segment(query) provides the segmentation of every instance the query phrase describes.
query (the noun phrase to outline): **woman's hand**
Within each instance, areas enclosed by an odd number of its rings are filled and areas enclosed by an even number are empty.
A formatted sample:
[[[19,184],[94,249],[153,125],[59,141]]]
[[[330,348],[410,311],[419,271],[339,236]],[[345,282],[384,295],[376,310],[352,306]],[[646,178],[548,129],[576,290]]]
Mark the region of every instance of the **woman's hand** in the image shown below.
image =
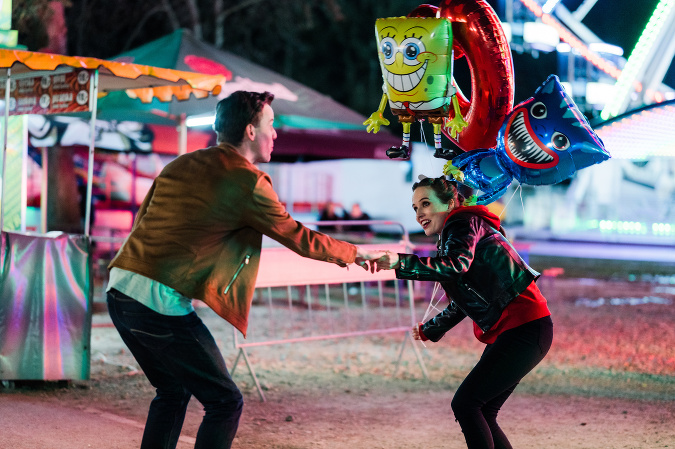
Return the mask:
[[[372,272],[384,270],[396,269],[399,268],[399,255],[390,251],[372,250],[367,250],[357,247],[357,253],[355,263],[363,268]]]
[[[417,340],[421,340],[421,337],[419,331],[419,323],[412,327],[412,333],[413,339]]]
[[[395,269],[399,268],[399,255],[396,253],[392,253],[386,250],[380,257],[371,261],[371,263],[375,265],[377,271]]]
[[[368,271],[375,272],[376,265],[376,261],[387,256],[388,251],[376,250],[367,250],[357,246],[357,252],[355,260],[355,263],[363,268]],[[381,270],[378,267],[377,271]]]

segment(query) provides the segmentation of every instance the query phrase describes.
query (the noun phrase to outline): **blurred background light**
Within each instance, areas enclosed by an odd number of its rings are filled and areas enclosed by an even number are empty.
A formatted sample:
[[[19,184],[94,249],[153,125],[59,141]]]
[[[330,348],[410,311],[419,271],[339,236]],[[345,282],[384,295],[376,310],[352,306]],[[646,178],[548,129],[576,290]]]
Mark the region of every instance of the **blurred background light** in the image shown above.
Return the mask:
[[[547,14],[550,14],[558,3],[559,3],[559,0],[547,0],[545,4],[542,7],[542,11]]]
[[[600,53],[610,54],[618,56],[623,56],[624,52],[622,48],[618,46],[602,42],[597,42],[588,44],[589,50]]]
[[[609,83],[603,82],[587,82],[585,96],[586,94],[586,102],[592,105],[604,105],[612,93],[613,91],[614,85]]]
[[[601,124],[594,128],[614,159],[633,159],[640,160],[652,156],[666,156],[671,157],[675,156],[675,100],[671,100],[662,103],[651,105],[615,118],[615,119]]]
[[[215,115],[209,115],[207,116],[197,116],[189,117],[186,121],[186,125],[189,127],[196,127],[213,125],[215,120]]]
[[[533,48],[542,50],[543,51],[551,51],[555,49],[560,42],[560,36],[555,28],[541,22],[525,22],[523,30],[523,41],[528,44]]]
[[[535,0],[521,0],[521,2],[546,24],[556,29],[560,39],[567,43],[576,50],[586,59],[601,70],[614,78],[619,78],[621,71],[612,62],[603,58],[596,53],[590,50],[588,46],[584,43],[553,17],[543,11],[540,5]]]
[[[662,29],[675,4],[675,0],[661,0],[658,4],[630,56],[620,76],[617,81],[612,95],[610,100],[601,113],[601,117],[606,120],[621,113],[622,107],[633,91],[633,87],[640,74],[644,69],[649,57],[652,52]],[[641,89],[634,89],[639,92]]]

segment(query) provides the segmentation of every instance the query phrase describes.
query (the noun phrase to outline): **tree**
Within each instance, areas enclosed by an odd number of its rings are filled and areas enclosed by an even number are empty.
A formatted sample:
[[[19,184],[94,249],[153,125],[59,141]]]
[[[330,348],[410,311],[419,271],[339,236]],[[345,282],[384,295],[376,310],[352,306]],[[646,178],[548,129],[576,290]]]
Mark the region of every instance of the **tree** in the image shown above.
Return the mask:
[[[361,0],[357,2],[344,0],[198,0],[60,0],[65,4],[68,29],[68,54],[106,59],[166,35],[179,28],[186,28],[206,41],[294,79],[368,116],[379,103],[382,82],[377,55],[374,31],[375,20],[380,17],[405,15],[420,4],[418,0]],[[33,51],[43,46],[45,25],[50,21],[48,6],[51,0],[15,0],[14,10],[20,33],[20,42]]]

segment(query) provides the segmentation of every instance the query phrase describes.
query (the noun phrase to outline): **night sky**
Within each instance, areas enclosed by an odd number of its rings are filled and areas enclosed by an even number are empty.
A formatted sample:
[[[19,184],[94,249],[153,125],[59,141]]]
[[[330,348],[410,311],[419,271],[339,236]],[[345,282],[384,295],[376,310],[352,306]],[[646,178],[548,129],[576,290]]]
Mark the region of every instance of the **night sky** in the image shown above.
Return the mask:
[[[634,47],[658,3],[658,0],[641,0],[637,1],[619,0],[599,0],[582,22],[599,37],[608,43],[620,46],[624,49],[627,58]],[[568,1],[563,2],[572,12],[582,1]]]

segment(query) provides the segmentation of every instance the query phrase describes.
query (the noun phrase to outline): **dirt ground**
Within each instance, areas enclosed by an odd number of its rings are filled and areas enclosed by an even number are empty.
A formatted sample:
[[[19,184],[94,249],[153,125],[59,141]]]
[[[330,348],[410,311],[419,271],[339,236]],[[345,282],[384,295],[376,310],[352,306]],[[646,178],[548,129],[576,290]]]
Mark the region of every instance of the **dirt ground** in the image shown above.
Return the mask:
[[[675,286],[668,281],[636,282],[556,278],[539,281],[553,314],[555,334],[552,350],[538,368],[527,376],[502,409],[500,423],[516,448],[675,448]],[[437,344],[417,345],[429,376],[426,380],[409,341],[401,350],[406,334],[398,333],[248,348],[247,353],[267,401],[262,403],[245,363],[240,359],[233,376],[244,393],[246,402],[234,449],[271,448],[286,449],[317,448],[462,448],[466,446],[449,404],[455,390],[480,355],[483,345],[473,338],[469,321],[462,323]],[[26,388],[18,384],[0,389],[0,398],[19,395],[22,402],[70,409],[74,415],[95,413],[111,417],[126,430],[118,445],[101,442],[99,447],[138,447],[147,408],[154,392],[109,323],[106,313],[94,315],[91,380],[72,382],[65,386]],[[237,356],[230,327],[204,307],[197,310],[217,339],[231,369]],[[192,448],[202,413],[199,403],[192,400],[178,448]],[[255,306],[252,326],[256,326],[256,316],[263,317],[265,305]],[[419,316],[424,315],[427,299],[419,298]],[[74,447],[92,447],[72,435]]]

